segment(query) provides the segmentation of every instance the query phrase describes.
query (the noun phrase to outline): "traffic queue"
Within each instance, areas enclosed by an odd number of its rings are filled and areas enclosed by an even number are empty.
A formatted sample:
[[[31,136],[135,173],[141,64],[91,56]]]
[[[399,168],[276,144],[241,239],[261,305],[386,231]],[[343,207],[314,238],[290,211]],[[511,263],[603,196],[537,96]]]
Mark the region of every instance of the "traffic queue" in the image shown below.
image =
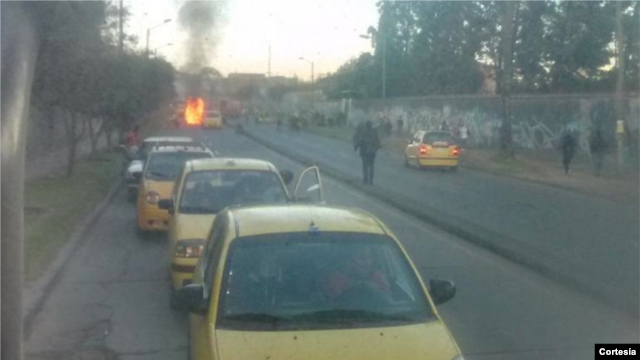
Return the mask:
[[[125,173],[131,199],[135,198],[136,210],[135,224],[141,241],[166,236],[171,256],[167,268],[171,278],[170,305],[172,310],[189,315],[189,359],[363,359],[463,359],[459,348],[435,307],[449,300],[456,294],[455,285],[451,281],[432,279],[427,286],[398,239],[383,222],[365,210],[326,205],[320,170],[316,166],[305,169],[298,176],[292,191],[294,176],[291,171],[278,169],[268,160],[222,157],[204,144],[185,137],[152,137],[144,140]]]

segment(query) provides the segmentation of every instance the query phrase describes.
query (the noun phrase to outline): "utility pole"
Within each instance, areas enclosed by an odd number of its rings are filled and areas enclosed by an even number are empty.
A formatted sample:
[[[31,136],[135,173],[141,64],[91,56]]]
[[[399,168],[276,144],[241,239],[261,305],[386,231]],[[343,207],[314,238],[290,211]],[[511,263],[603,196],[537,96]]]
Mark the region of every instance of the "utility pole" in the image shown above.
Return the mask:
[[[29,115],[29,107],[34,70],[38,52],[38,41],[36,33],[36,23],[32,21],[26,5],[16,2],[2,3],[2,29],[13,29],[2,33],[2,64],[1,71],[2,83],[1,102],[2,106],[0,116],[2,133],[1,158],[2,183],[1,188],[1,217],[0,254],[0,328],[0,358],[4,359],[19,360],[23,359],[23,321],[22,282],[23,266],[24,182],[26,138]]]
[[[268,77],[271,77],[271,44],[269,44],[268,51]]]
[[[145,53],[148,58],[149,56],[149,45],[150,33],[150,29],[147,29],[146,34],[146,48]]]
[[[503,3],[502,16],[502,27],[500,40],[502,63],[500,92],[502,107],[502,124],[500,137],[500,150],[502,155],[508,158],[514,158],[514,152],[512,136],[511,109],[511,88],[513,69],[513,35],[515,10],[519,3],[512,1],[507,1]]]
[[[120,53],[123,53],[124,38],[123,27],[123,0],[120,0],[119,3],[119,49]]]
[[[618,172],[622,172],[624,163],[624,154],[625,120],[626,114],[623,96],[624,89],[625,59],[625,38],[624,29],[622,21],[622,2],[616,0],[615,4],[616,16],[616,27],[615,38],[617,57],[616,56],[617,74],[615,104],[616,128],[615,134],[616,136],[617,153],[616,162]]]
[[[383,53],[382,70],[382,99],[386,101],[386,64],[387,54],[386,56],[387,50],[387,43],[385,34],[382,34],[382,44],[383,50],[382,48]]]

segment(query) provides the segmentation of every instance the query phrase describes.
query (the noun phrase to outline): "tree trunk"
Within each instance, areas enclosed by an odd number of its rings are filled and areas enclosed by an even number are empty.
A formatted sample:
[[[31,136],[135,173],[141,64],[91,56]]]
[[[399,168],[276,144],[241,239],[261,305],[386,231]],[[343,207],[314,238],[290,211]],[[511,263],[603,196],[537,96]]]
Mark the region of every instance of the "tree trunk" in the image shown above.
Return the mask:
[[[626,118],[626,114],[623,96],[624,87],[625,61],[625,38],[624,29],[622,21],[622,2],[616,1],[615,5],[616,15],[616,24],[615,39],[617,56],[616,59],[617,75],[615,101],[615,119],[617,124],[617,121],[622,121],[624,125]],[[623,134],[616,133],[616,147],[617,152],[616,161],[618,172],[622,171],[624,161],[623,160],[623,156],[624,138]],[[616,132],[618,131],[617,125],[616,126]]]
[[[91,117],[87,119],[89,135],[91,144],[91,157],[95,156],[97,149],[97,145],[101,135],[104,130],[104,119],[97,119],[99,122],[97,131],[95,133],[94,130],[95,125],[94,122],[95,118]]]
[[[86,130],[86,121],[81,121],[76,113],[66,111],[67,115],[64,117],[65,129],[67,140],[68,149],[67,168],[67,176],[73,175],[75,164],[78,143],[82,138]],[[80,124],[80,128],[78,132],[78,124]]]
[[[500,151],[502,156],[509,158],[514,158],[514,150],[512,137],[511,88],[513,69],[513,51],[514,21],[515,9],[519,2],[511,1],[505,1],[503,5],[501,40],[502,64],[501,80],[502,80],[500,95],[501,95],[502,111],[503,116],[500,137]]]
[[[88,127],[89,137],[91,145],[91,149],[90,156],[93,157],[95,156],[97,145],[98,134],[94,133],[94,120],[92,117],[88,117],[85,121],[87,121]]]
[[[76,123],[77,119],[75,115],[65,110],[63,117],[65,128],[65,133],[67,140],[67,176],[71,176],[73,173],[75,162],[76,149],[77,145],[75,133],[76,131]]]

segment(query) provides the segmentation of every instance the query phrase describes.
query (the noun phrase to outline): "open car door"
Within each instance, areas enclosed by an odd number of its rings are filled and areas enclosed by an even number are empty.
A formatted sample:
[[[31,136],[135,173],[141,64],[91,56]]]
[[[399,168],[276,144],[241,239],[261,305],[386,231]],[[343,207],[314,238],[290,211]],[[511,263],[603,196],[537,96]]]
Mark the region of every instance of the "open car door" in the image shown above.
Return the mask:
[[[294,202],[313,203],[325,203],[322,182],[319,168],[317,166],[313,166],[302,171],[295,186],[292,199]]]

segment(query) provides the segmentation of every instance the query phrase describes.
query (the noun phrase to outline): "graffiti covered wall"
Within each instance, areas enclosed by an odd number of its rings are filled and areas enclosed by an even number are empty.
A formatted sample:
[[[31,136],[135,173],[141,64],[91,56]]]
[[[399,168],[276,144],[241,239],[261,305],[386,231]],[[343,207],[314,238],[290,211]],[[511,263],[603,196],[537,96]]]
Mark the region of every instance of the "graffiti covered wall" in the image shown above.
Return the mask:
[[[351,101],[348,110],[348,124],[352,126],[368,118],[377,124],[386,118],[390,120],[395,128],[398,119],[402,119],[405,131],[427,130],[438,129],[443,122],[452,130],[465,123],[470,132],[470,143],[477,146],[494,146],[498,144],[501,122],[501,113],[500,98],[496,96],[460,96],[393,99],[382,101]],[[586,95],[530,95],[513,97],[512,101],[513,123],[513,140],[520,148],[543,149],[552,148],[561,134],[568,128],[578,132],[580,145],[583,150],[587,150],[589,133],[596,127],[602,128],[611,142],[614,138],[615,120],[613,116],[613,95]],[[640,124],[640,98],[635,94],[630,94],[624,99],[628,114],[627,125],[630,134],[637,134]],[[344,102],[315,103],[315,109],[320,112],[333,113],[338,106],[345,108]]]

